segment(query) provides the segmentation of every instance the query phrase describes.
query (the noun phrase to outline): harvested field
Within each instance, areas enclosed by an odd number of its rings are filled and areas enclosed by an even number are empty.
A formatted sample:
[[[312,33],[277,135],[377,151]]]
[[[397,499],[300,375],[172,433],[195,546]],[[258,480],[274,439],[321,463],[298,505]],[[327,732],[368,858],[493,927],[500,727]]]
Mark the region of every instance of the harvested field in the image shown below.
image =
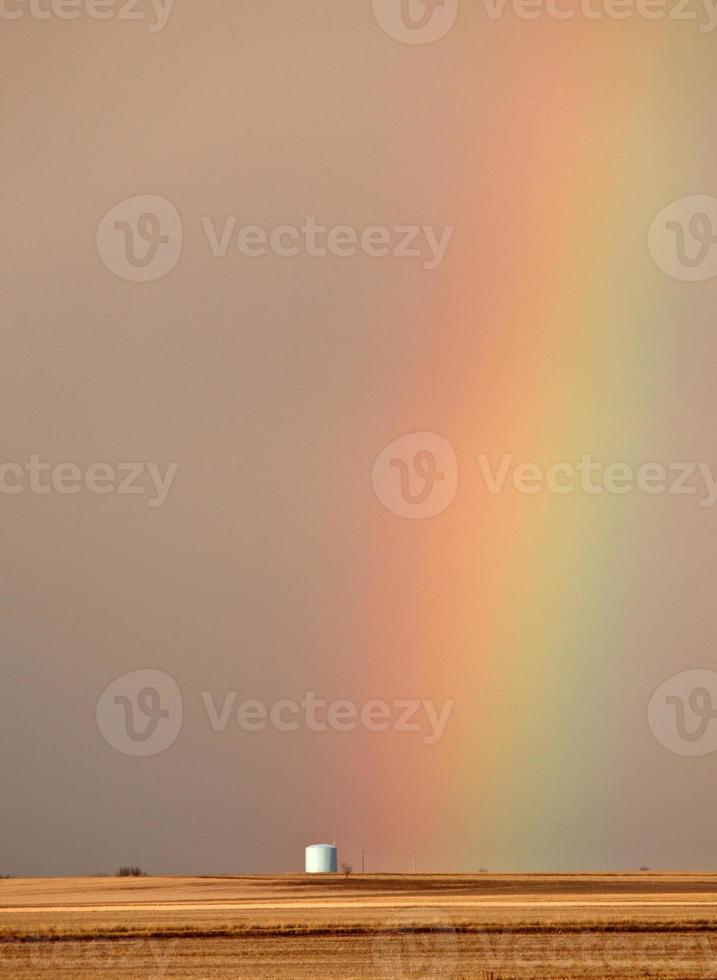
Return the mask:
[[[296,875],[279,877],[20,880],[0,881],[0,974],[27,980],[38,977],[215,978],[362,978],[453,978],[457,980],[562,980],[644,978],[667,980],[717,980],[717,876],[676,875],[478,876],[364,876],[317,878]]]

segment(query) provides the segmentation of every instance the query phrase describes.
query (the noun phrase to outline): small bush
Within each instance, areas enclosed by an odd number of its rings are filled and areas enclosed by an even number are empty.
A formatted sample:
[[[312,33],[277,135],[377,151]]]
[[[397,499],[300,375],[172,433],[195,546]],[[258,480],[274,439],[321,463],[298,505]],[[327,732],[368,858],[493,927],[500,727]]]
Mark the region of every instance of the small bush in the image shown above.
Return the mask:
[[[126,866],[122,866],[116,873],[116,877],[142,877],[146,876],[146,873],[142,871],[142,869],[138,867]]]

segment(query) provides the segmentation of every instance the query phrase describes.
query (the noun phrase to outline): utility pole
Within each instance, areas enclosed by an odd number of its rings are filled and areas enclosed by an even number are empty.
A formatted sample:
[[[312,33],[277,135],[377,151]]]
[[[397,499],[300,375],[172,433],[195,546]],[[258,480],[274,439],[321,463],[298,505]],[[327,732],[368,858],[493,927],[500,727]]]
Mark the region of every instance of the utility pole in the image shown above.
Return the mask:
[[[362,874],[365,873],[365,849],[362,849],[361,854],[362,864],[361,866]]]
[[[412,873],[415,874],[416,872],[416,854],[414,850],[412,853]]]

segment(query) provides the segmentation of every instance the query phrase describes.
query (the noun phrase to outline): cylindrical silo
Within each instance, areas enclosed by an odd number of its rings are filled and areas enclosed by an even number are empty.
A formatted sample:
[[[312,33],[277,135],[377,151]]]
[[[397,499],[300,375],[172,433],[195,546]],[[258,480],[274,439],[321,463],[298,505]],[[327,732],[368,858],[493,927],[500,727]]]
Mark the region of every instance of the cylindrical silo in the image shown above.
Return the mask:
[[[315,844],[307,847],[305,865],[306,873],[336,873],[338,869],[338,854],[336,845],[320,844]]]

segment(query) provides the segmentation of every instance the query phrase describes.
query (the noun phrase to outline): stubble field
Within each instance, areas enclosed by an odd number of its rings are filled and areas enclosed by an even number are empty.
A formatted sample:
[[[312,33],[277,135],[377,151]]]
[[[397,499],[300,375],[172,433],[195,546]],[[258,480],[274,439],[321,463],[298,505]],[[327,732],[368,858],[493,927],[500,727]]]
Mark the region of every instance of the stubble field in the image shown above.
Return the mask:
[[[514,876],[485,874],[472,876],[433,875],[324,877],[290,876],[266,877],[0,880],[0,975],[26,980],[40,977],[85,980],[97,977],[283,980],[451,978],[455,980],[621,980],[650,977],[654,980],[717,980],[717,875],[654,875]]]

